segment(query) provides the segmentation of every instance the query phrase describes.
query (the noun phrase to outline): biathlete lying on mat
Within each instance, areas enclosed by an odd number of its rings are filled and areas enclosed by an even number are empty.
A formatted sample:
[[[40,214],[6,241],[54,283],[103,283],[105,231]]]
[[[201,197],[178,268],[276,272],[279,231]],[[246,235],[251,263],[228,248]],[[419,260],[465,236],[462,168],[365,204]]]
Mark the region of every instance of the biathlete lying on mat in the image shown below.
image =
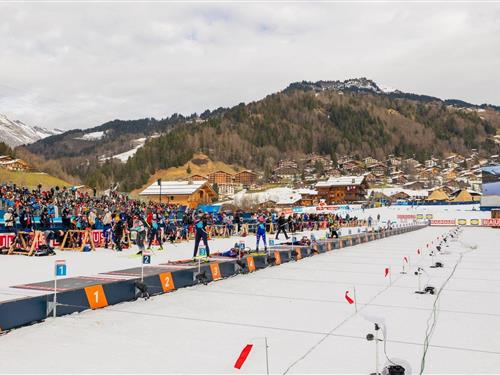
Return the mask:
[[[300,240],[297,240],[284,243],[287,245],[302,246],[306,246],[311,245],[311,241],[307,236],[303,236]]]

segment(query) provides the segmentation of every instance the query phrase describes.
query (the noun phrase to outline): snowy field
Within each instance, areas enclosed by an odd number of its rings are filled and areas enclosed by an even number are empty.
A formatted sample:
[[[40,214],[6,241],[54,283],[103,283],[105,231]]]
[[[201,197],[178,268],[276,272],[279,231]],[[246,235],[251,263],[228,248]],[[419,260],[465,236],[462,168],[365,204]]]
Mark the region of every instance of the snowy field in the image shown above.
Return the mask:
[[[439,289],[452,274],[437,302],[436,326],[430,338],[424,373],[498,373],[500,366],[500,275],[499,230],[484,228],[465,228],[459,239],[444,250],[448,253],[434,260],[424,251],[420,258],[416,253],[417,248],[425,249],[427,243],[451,229],[444,227],[429,227],[422,230],[359,245],[216,282],[183,289],[143,301],[124,303],[99,310],[70,315],[16,330],[0,338],[2,349],[0,353],[1,372],[116,372],[129,373],[146,372],[211,373],[265,373],[266,368],[263,336],[268,338],[270,373],[369,373],[375,371],[375,344],[364,339],[367,333],[373,333],[373,324],[369,320],[385,321],[387,336],[387,355],[395,361],[404,360],[413,368],[405,373],[419,373],[427,323],[431,316],[436,296],[415,294],[419,278],[412,273],[400,274],[404,256],[409,257],[413,272],[419,263],[427,271],[422,277],[422,285],[431,285]],[[242,348],[252,342],[254,347],[242,369],[238,371],[232,367]],[[344,292],[349,289],[352,297],[355,285],[358,312],[344,300]],[[445,268],[428,268],[436,260],[443,262]],[[392,281],[384,276],[384,267],[391,267]],[[379,355],[380,363],[384,365],[387,361],[381,346]],[[456,271],[452,276],[453,267],[458,263]]]

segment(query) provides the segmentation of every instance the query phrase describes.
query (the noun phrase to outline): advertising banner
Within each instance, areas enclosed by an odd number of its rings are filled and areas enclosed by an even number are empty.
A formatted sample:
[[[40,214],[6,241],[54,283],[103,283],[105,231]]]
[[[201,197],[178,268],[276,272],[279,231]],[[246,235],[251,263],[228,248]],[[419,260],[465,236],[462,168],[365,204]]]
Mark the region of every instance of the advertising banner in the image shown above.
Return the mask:
[[[500,166],[491,166],[482,168],[482,189],[481,206],[489,208],[500,207]]]
[[[14,233],[0,233],[0,248],[9,248],[13,241],[14,241],[15,235]],[[92,239],[96,247],[101,247],[104,242],[104,236],[102,230],[92,230]],[[42,232],[39,237],[37,246],[45,243],[44,233]],[[60,243],[54,240],[51,240],[51,246],[56,247],[60,246]]]

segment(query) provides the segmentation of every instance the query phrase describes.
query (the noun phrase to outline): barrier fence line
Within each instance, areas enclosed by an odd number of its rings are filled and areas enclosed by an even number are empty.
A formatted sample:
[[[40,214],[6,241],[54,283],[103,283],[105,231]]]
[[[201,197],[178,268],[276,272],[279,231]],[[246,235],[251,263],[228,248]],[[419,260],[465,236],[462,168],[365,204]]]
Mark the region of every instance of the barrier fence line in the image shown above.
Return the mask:
[[[255,235],[257,230],[257,224],[242,224],[239,233],[237,230],[238,225],[219,224],[209,226],[208,231],[210,238],[228,238],[234,235],[246,236],[250,234]],[[88,239],[86,242],[93,248],[101,248],[105,246],[106,240],[106,235],[103,230],[70,230],[66,232],[82,232],[86,237],[88,232]],[[292,233],[301,232],[305,230],[316,230],[329,228],[327,222],[312,221],[310,222],[304,222],[300,225],[296,225],[293,230],[287,229],[288,232]],[[184,241],[194,240],[194,228],[191,226],[187,228],[177,228],[177,233],[173,242],[178,243]],[[4,247],[9,248],[16,238],[16,233],[0,233],[0,248]],[[46,244],[45,232],[39,230],[27,233],[27,235],[37,234],[36,238],[32,243],[36,249],[41,245]],[[361,221],[352,221],[348,223],[340,223],[336,229],[353,229],[362,226],[368,228],[373,228]],[[131,240],[135,240],[136,232],[125,231],[123,238],[123,245],[128,246]],[[63,239],[61,242],[51,239],[48,244],[54,248],[58,248],[73,249],[72,247],[65,247],[67,241]],[[271,234],[275,234],[275,226],[272,222],[266,224],[267,233]],[[162,228],[160,228],[160,236],[166,240],[163,242],[169,242],[168,233]],[[113,242],[109,233],[108,242],[113,247]],[[158,241],[154,238],[153,245],[159,245]],[[80,243],[75,249],[83,249]],[[146,241],[150,238],[148,234]],[[184,234],[180,233],[185,230]],[[17,233],[25,233],[20,231]]]
[[[366,233],[359,233],[346,238],[319,240],[309,245],[281,245],[272,247],[269,253],[250,253],[240,259],[216,257],[209,263],[202,263],[193,267],[179,268],[173,265],[171,272],[166,267],[162,270],[154,270],[155,266],[151,266],[152,273],[144,273],[143,282],[146,286],[148,295],[164,294],[185,287],[224,279],[242,273],[254,272],[264,268],[302,259],[311,256],[356,245],[368,241]],[[141,273],[125,280],[107,279],[97,277],[86,277],[92,284],[74,289],[62,289],[57,291],[57,316],[65,315],[90,309],[96,309],[123,302],[132,301],[144,296],[144,291],[140,289]],[[54,301],[54,293],[44,295],[0,302],[0,329],[4,331],[41,321],[50,316],[49,308]],[[414,231],[425,227],[425,225],[407,225],[379,232],[371,232],[380,235],[372,237],[372,240]],[[62,279],[58,283],[59,287],[66,279]]]

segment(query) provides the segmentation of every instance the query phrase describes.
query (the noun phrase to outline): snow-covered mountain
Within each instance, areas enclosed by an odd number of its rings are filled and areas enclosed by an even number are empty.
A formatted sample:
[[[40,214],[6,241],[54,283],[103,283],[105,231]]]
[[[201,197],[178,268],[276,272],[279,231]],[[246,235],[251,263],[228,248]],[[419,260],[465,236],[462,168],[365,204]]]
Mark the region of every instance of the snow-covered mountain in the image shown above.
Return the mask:
[[[0,141],[5,143],[11,147],[19,146],[20,145],[33,143],[49,136],[59,134],[64,132],[58,129],[49,129],[36,126],[29,126],[20,121],[16,120],[13,121],[7,118],[8,117],[0,113]]]
[[[320,91],[324,90],[349,91],[364,91],[373,92],[379,94],[397,92],[399,91],[381,84],[378,84],[369,79],[363,77],[361,78],[355,78],[342,81],[321,81],[313,82],[305,81],[292,83],[287,89],[296,89]]]

